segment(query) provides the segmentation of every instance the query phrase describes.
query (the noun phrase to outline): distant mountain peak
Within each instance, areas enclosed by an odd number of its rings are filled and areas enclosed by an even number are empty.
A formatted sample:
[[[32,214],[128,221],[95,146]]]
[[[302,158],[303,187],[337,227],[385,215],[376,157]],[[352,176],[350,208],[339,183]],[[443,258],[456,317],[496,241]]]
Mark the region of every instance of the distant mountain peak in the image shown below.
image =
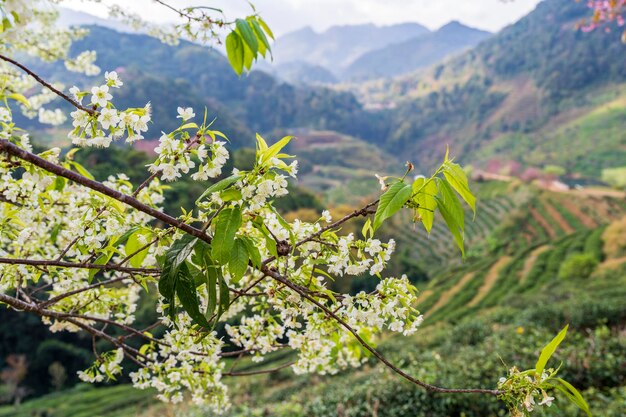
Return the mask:
[[[437,32],[453,32],[464,31],[462,32],[470,31],[477,32],[490,33],[490,32],[468,26],[457,20],[453,20],[438,29]]]

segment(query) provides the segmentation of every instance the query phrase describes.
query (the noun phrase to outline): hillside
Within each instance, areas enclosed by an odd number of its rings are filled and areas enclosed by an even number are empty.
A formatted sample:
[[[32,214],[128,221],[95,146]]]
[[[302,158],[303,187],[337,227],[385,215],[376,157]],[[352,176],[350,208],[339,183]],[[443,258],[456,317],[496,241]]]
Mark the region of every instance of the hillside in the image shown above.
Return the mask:
[[[588,201],[585,195],[566,196],[535,189],[526,189],[532,205],[543,213],[532,226],[544,236],[525,243],[524,239],[512,242],[504,248],[492,248],[490,254],[447,269],[429,283],[417,283],[422,291],[420,307],[426,318],[423,328],[413,337],[384,337],[377,348],[409,372],[431,383],[446,386],[492,387],[511,363],[532,367],[541,346],[567,323],[571,326],[567,338],[556,354],[555,363],[563,362],[564,376],[580,387],[594,414],[605,417],[621,417],[626,397],[624,374],[617,371],[623,364],[625,313],[623,307],[626,271],[625,206],[623,200]],[[297,376],[289,368],[270,375],[253,375],[229,380],[235,406],[226,415],[232,417],[263,415],[286,417],[353,415],[358,416],[439,416],[462,415],[488,417],[502,415],[503,410],[496,400],[480,396],[443,396],[430,393],[404,382],[373,361],[359,370],[332,376]],[[12,407],[0,407],[0,416],[29,416],[44,412],[53,417],[87,416],[94,409],[85,404],[108,404],[103,415],[153,417],[183,412],[188,417],[213,416],[205,410],[183,405],[140,408],[146,398],[142,393],[122,387],[69,390],[71,401],[61,402],[57,393],[27,403],[16,413]],[[253,373],[293,360],[289,354],[277,353],[261,364],[244,360],[237,365],[238,370]],[[488,202],[510,194],[506,184],[488,184],[479,191],[487,200],[484,205],[494,211],[497,205]],[[540,415],[550,417],[581,415],[567,403],[560,401]],[[500,216],[504,224],[525,222],[515,214],[515,208],[523,208],[528,202],[513,203],[510,215]],[[581,204],[574,210],[573,201]]]
[[[431,66],[454,54],[460,53],[475,46],[492,35],[488,32],[468,27],[454,20],[434,32],[421,35],[402,42],[396,42],[379,49],[368,52],[362,55],[351,64],[345,71],[345,77],[351,80],[361,80],[386,77],[393,77]]]
[[[125,85],[116,96],[120,98],[119,105],[143,106],[149,100],[158,118],[149,133],[155,138],[159,136],[161,131],[167,131],[177,124],[176,106],[193,106],[198,113],[207,105],[210,117],[217,117],[216,127],[222,129],[233,138],[233,147],[253,145],[253,132],[267,133],[280,128],[299,128],[328,129],[366,138],[384,135],[385,122],[374,122],[381,117],[367,112],[351,93],[334,91],[326,88],[296,87],[279,80],[262,71],[254,71],[240,79],[231,69],[226,58],[217,51],[187,42],[174,46],[164,44],[146,35],[122,33],[98,26],[92,26],[87,37],[73,44],[72,53],[87,49],[96,51],[98,56],[96,64],[104,70],[117,70],[121,77],[126,80]],[[100,82],[101,78],[95,80],[68,74],[62,64],[48,64],[37,62],[29,62],[30,66],[43,76],[56,81],[87,86]]]
[[[626,125],[623,116],[626,55],[618,33],[593,32],[586,33],[576,30],[576,26],[588,13],[585,4],[564,0],[545,0],[533,12],[465,54],[425,71],[388,81],[380,81],[354,86],[362,100],[372,107],[385,108],[391,119],[392,131],[380,145],[415,156],[424,164],[440,159],[447,142],[465,160],[483,167],[491,159],[514,159],[526,165],[542,169],[548,165],[562,166],[568,174],[600,178],[602,168],[624,165],[626,158],[626,138],[622,133]]]

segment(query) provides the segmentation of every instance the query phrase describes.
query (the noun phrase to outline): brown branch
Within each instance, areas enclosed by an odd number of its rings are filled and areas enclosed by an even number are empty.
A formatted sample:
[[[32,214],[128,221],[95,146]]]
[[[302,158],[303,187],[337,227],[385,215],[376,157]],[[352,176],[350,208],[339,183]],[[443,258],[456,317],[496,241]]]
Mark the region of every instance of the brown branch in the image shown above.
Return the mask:
[[[423,388],[429,391],[441,393],[477,393],[497,396],[501,393],[499,390],[483,389],[451,389],[439,387],[429,384],[417,379],[403,371],[396,366],[359,336],[358,332],[355,330],[340,317],[312,297],[305,291],[285,277],[270,269],[264,266],[264,273],[279,282],[282,283],[291,289],[323,311],[326,315],[334,320],[354,336],[359,343],[382,363],[394,372],[410,382]]]
[[[49,299],[38,304],[40,307],[45,308],[62,300],[68,297],[93,289],[107,285],[115,283],[128,279],[127,277],[121,277],[99,282],[88,286],[64,293],[57,296]]]
[[[125,344],[112,336],[82,322],[77,318],[84,319],[84,317],[79,317],[75,318],[68,314],[44,309],[37,305],[18,300],[5,294],[0,293],[0,303],[4,303],[19,311],[29,312],[40,316],[52,318],[70,323],[84,330],[88,333],[106,340],[115,346],[122,348],[128,358],[141,366],[145,366],[135,358],[139,356],[146,357],[137,350]]]
[[[22,64],[6,56],[0,54],[0,59],[5,61],[19,68],[25,72],[33,78],[42,85],[51,91],[71,104],[75,107],[92,115],[96,114],[96,111],[82,105],[70,97],[66,94],[59,90],[28,68]]]
[[[158,220],[160,220],[208,243],[211,243],[211,238],[200,230],[141,202],[135,198],[108,187],[99,182],[85,177],[77,173],[64,168],[42,158],[21,148],[5,139],[0,139],[0,151],[21,159],[47,171],[70,180],[128,205]]]
[[[264,374],[272,373],[285,368],[291,366],[296,362],[289,362],[273,368],[260,370],[256,371],[228,372],[221,374],[224,376],[229,376],[233,377],[240,376],[248,376]]]
[[[76,263],[63,261],[49,260],[37,260],[10,258],[0,258],[0,264],[25,265],[43,267],[57,267],[83,269],[96,269],[106,271],[113,271],[126,273],[147,274],[159,274],[160,270],[156,268],[136,268],[124,267],[113,264],[108,264],[102,265],[90,263]]]

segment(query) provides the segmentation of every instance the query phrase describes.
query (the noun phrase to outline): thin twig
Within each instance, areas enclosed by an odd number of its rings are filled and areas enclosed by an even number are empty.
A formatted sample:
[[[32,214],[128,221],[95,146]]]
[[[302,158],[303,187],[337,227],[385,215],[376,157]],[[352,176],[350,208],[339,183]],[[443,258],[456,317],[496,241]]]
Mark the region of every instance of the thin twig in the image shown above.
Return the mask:
[[[42,85],[51,91],[71,104],[75,107],[92,115],[96,114],[95,110],[88,108],[82,105],[70,97],[66,94],[59,90],[28,68],[22,64],[6,56],[0,54],[0,59],[12,64],[13,65],[18,67],[29,75]]]

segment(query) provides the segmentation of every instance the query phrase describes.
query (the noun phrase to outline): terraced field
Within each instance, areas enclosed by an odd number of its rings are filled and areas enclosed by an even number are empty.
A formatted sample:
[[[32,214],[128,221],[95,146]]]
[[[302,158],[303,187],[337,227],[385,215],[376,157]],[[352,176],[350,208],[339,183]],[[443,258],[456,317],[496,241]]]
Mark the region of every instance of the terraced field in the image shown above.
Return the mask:
[[[482,261],[476,262],[469,261],[461,268],[439,275],[425,290],[427,296],[423,297],[421,307],[430,322],[442,320],[454,320],[471,313],[514,302],[520,296],[544,291],[558,279],[563,263],[574,255],[586,254],[597,263],[596,273],[617,268],[626,263],[626,259],[608,259],[603,248],[603,234],[606,224],[622,217],[626,211],[626,202],[620,199],[608,198],[592,198],[539,191],[526,205],[529,215],[523,217],[512,214],[514,222],[494,231],[501,238],[508,233],[512,236],[509,244],[498,247],[488,262]],[[486,234],[484,225],[482,235]],[[510,218],[503,221],[511,222]]]
[[[514,257],[521,253],[583,230],[593,229],[620,218],[626,211],[626,200],[609,196],[589,196],[581,192],[557,193],[518,183],[492,181],[475,186],[475,192],[478,197],[476,217],[468,208],[466,212],[465,242],[466,246],[466,261],[462,260],[448,230],[442,219],[437,220],[429,236],[420,224],[413,224],[410,211],[401,212],[382,228],[383,238],[394,238],[397,242],[397,254],[430,273],[431,277],[439,275],[453,266],[472,263],[486,256],[505,255]],[[392,267],[396,273],[400,271],[400,266]],[[539,255],[530,253],[530,257]]]

